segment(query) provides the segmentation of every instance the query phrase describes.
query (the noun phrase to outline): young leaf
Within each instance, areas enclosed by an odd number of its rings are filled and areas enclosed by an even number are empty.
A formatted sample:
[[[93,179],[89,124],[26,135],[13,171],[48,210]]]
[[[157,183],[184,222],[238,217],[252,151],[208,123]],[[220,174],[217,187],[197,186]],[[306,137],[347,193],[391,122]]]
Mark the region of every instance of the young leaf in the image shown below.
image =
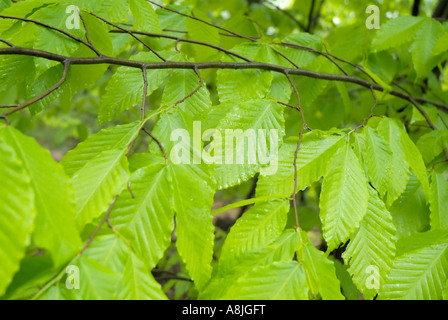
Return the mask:
[[[321,218],[323,226],[324,237],[328,246],[328,251],[331,251],[347,240],[352,232],[358,227],[366,212],[368,201],[367,181],[358,159],[348,142],[338,152],[333,159],[327,175],[324,179],[320,199]]]
[[[324,252],[322,252],[315,248],[313,244],[309,240],[306,233],[301,237],[306,237],[306,242],[303,246],[301,256],[299,261],[303,264],[310,288],[313,294],[320,293],[323,300],[343,300],[345,299],[341,292],[340,283],[336,275],[334,263],[327,258]]]
[[[432,53],[438,39],[444,34],[444,30],[440,22],[433,19],[426,19],[416,34],[415,39],[410,48],[414,65],[418,78],[425,77],[443,58],[443,56],[433,56]]]
[[[157,15],[152,7],[152,5],[144,0],[129,0],[130,8],[134,18],[135,22],[133,29],[146,32],[153,33],[160,33],[160,28],[158,19]]]
[[[308,133],[303,136],[297,159],[297,174],[298,178],[297,185],[297,191],[302,190],[309,186],[327,173],[328,167],[331,159],[340,146],[343,141],[343,136],[320,136],[313,133]],[[292,138],[285,141],[282,145],[279,151],[278,168],[277,173],[273,175],[260,175],[257,185],[256,193],[257,197],[262,196],[275,195],[289,197],[293,193],[294,179],[294,169],[293,164],[295,151],[297,147],[297,138],[293,139]]]
[[[421,184],[414,174],[411,174],[409,181],[405,190],[401,196],[394,203],[389,209],[389,210],[392,215],[394,224],[397,230],[397,238],[410,235],[417,232],[422,232],[428,230],[430,226],[430,212],[423,194]]]
[[[280,236],[286,224],[287,214],[289,211],[289,202],[286,200],[275,200],[263,203],[256,204],[241,217],[231,229],[227,237],[222,249],[220,260],[222,268],[227,268],[238,264],[240,259],[246,254],[251,251],[265,247]]]
[[[122,300],[167,300],[167,299],[160,286],[149,271],[145,265],[135,254],[131,252],[126,263],[120,280],[116,289],[115,289],[118,294],[117,299]]]
[[[0,167],[0,193],[2,196],[0,202],[0,239],[2,239],[2,245],[0,248],[0,259],[2,263],[0,270],[0,297],[4,294],[14,275],[19,269],[21,259],[24,257],[26,248],[30,241],[30,237],[33,227],[33,223],[35,215],[34,195],[31,183],[30,178],[16,154],[13,148],[3,141],[0,141],[0,153],[2,157],[2,164]]]
[[[431,229],[448,229],[448,183],[441,173],[434,170],[432,173],[431,182],[430,195],[429,199],[431,211]]]
[[[306,283],[306,278],[303,266],[294,261],[288,262],[275,262],[271,265],[262,267],[255,268],[232,284],[230,284],[230,288],[227,293],[221,298],[232,300],[263,300],[267,299],[278,300],[307,300],[309,290]]]
[[[404,191],[409,178],[410,173],[407,155],[407,150],[410,148],[405,148],[402,141],[400,127],[392,120],[388,118],[383,118],[376,129],[380,135],[386,142],[389,145],[392,152],[391,171],[391,178],[387,187],[387,205],[389,208],[392,204]]]
[[[100,154],[91,160],[75,174],[72,178],[73,187],[75,191],[76,206],[77,210],[76,219],[76,223],[79,230],[94,219],[98,217],[109,208],[115,196],[119,195],[127,183],[129,173],[126,155],[127,149],[115,149],[101,152]]]
[[[265,97],[271,85],[273,77],[271,72],[260,70],[219,70],[217,77],[219,99],[222,104],[229,101],[239,102],[243,100],[257,99],[261,99]]]
[[[174,214],[172,200],[172,182],[168,170],[164,165],[157,164],[148,166],[138,170],[131,175],[129,185],[132,193],[124,191],[118,199],[111,213],[110,220],[113,226],[121,233],[130,239],[132,247],[145,264],[149,271],[157,264],[166,249],[170,243],[172,230],[174,229]]]
[[[399,46],[412,39],[417,31],[425,21],[424,17],[405,16],[401,16],[390,20],[385,24],[381,26],[381,28],[376,35],[372,43],[372,47],[377,50],[385,50],[389,48]]]
[[[81,246],[80,238],[75,223],[75,219],[76,209],[74,199],[74,193],[69,179],[65,174],[61,165],[55,162],[48,151],[44,149],[32,138],[26,136],[10,126],[2,130],[1,134],[4,140],[9,146],[13,148],[17,156],[20,160],[30,179],[34,194],[36,212],[35,227],[33,235],[33,239],[37,245],[50,251],[53,259],[56,266],[59,266],[76,255]]]
[[[140,121],[136,121],[125,125],[120,125],[105,129],[102,130],[95,134],[91,135],[84,141],[78,144],[75,149],[71,150],[62,158],[61,163],[64,167],[66,173],[70,176],[72,176],[83,167],[92,159],[99,155],[102,151],[117,149],[126,148],[136,137],[142,125]]]
[[[447,231],[435,230],[414,235],[399,242],[397,249],[397,257],[394,262],[390,274],[380,292],[378,298],[383,300],[388,299],[419,300],[438,299],[442,299],[443,284],[447,282],[448,258],[448,235]]]
[[[214,189],[213,181],[210,180],[209,173],[206,166],[184,165],[174,165],[170,167],[171,171],[173,194],[173,202],[176,213],[176,231],[177,239],[176,246],[179,254],[185,263],[189,274],[194,281],[197,288],[202,289],[210,277],[212,272],[211,263],[213,257],[214,233],[213,218],[211,214],[211,207],[213,203]]]
[[[115,288],[119,279],[119,274],[101,264],[97,261],[83,256],[82,255],[75,265],[79,268],[79,277],[80,285],[79,290],[75,290],[76,297],[81,300],[110,300],[114,298],[115,292]]]
[[[378,192],[383,196],[385,195],[391,174],[391,167],[392,153],[389,147],[384,140],[374,129],[367,127],[364,132],[365,136],[365,163],[370,180]]]
[[[387,210],[385,205],[373,188],[369,187],[369,200],[367,212],[360,224],[359,228],[354,234],[343,255],[344,261],[350,265],[348,271],[353,277],[354,281],[366,299],[372,299],[378,292],[379,287],[384,283],[387,276],[390,271],[395,254],[396,229],[393,223],[391,214]],[[369,281],[370,274],[368,269],[374,267],[379,273],[377,280],[379,285],[376,289]]]
[[[101,98],[101,103],[98,118],[98,123],[102,124],[110,121],[124,111],[136,106],[143,101],[143,97],[144,79],[142,70],[123,66],[118,68],[116,72],[107,83],[106,92]],[[148,85],[147,92],[148,96],[161,85],[169,73],[169,70],[147,70]],[[150,52],[142,52],[131,58],[131,60],[149,62],[158,62],[161,60]]]
[[[222,145],[217,145],[216,148],[223,147],[221,164],[215,164],[215,172],[219,190],[231,187],[249,179],[262,167],[266,167],[270,174],[275,174],[276,167],[274,162],[278,152],[277,148],[281,143],[285,134],[284,123],[283,107],[273,101],[253,100],[248,100],[235,105],[229,109],[227,115],[217,124],[217,130],[222,134]],[[215,141],[210,145],[214,146]]]

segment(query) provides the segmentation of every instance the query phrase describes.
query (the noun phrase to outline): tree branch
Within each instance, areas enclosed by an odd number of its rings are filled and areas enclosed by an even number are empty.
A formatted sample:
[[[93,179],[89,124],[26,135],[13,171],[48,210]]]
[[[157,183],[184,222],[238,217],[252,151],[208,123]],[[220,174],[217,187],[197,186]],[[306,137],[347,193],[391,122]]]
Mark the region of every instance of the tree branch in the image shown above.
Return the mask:
[[[70,65],[70,64],[69,60],[63,60],[62,63],[64,67],[63,73],[61,79],[53,86],[41,94],[28,101],[16,106],[12,109],[4,113],[4,116],[8,116],[31,105],[36,102],[43,99],[54,91],[56,90],[65,82]],[[8,106],[4,106],[2,107],[7,107]]]
[[[84,45],[93,51],[97,56],[101,56],[101,54],[91,43],[87,42],[80,38],[76,37],[65,31],[61,29],[52,26],[32,19],[16,17],[1,15],[0,14],[0,18],[5,19],[17,20],[32,23],[46,28],[55,31],[64,35],[75,41],[80,43]]]
[[[231,62],[176,62],[172,61],[143,63],[139,61],[125,59],[106,56],[96,57],[68,57],[40,50],[18,47],[13,47],[9,48],[0,48],[0,55],[24,55],[44,58],[49,60],[62,62],[67,61],[72,65],[85,65],[106,64],[131,67],[141,69],[143,65],[148,69],[188,69],[192,70],[209,69],[257,69],[276,72],[284,74],[286,72],[290,75],[301,76],[330,81],[338,81],[355,84],[370,89],[371,87],[376,91],[384,92],[385,90],[382,86],[357,77],[342,75],[323,73],[302,69],[294,69],[261,62],[247,62],[243,63]],[[410,99],[423,103],[431,104],[448,113],[448,105],[421,97],[414,97],[396,90],[391,90],[389,94],[410,102]]]

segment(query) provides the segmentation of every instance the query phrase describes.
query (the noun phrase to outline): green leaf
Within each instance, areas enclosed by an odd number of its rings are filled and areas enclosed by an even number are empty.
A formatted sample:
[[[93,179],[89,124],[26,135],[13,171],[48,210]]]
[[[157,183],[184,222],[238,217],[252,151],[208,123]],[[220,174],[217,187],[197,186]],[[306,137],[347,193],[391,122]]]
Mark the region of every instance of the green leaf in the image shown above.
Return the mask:
[[[6,0],[1,3],[0,4],[0,12],[5,9],[11,6],[12,4],[13,3],[9,0]]]
[[[383,118],[378,125],[377,130],[380,135],[386,142],[389,145],[392,152],[391,171],[391,178],[387,187],[387,205],[389,208],[392,204],[404,191],[408,182],[410,173],[407,155],[409,151],[409,144],[406,148],[403,144],[402,133],[399,126],[392,120],[388,118]]]
[[[362,65],[368,74],[377,81],[377,82],[386,87],[390,87],[389,85],[394,79],[397,69],[397,64],[393,57],[389,52],[385,51],[381,51],[377,53],[370,53],[363,61]]]
[[[309,290],[306,283],[306,276],[302,265],[294,261],[288,262],[275,262],[268,266],[259,267],[252,270],[244,276],[240,278],[234,283],[230,284],[230,288],[226,294],[221,298],[225,300],[307,300]]]
[[[200,81],[194,70],[174,70],[167,81],[162,98],[161,105],[170,109],[167,112],[163,113],[153,129],[152,133],[163,145],[168,155],[176,142],[171,140],[171,136],[175,130],[186,130],[191,137],[193,134],[193,121],[199,118],[201,114],[207,111],[212,106],[209,93],[204,83],[197,91]],[[155,142],[150,145],[150,152],[160,152],[158,145]],[[178,103],[183,100],[183,103]]]
[[[442,56],[431,56],[438,39],[444,34],[444,30],[440,22],[433,19],[426,19],[416,34],[415,39],[410,48],[414,65],[418,78],[426,77],[429,72],[441,61]]]
[[[0,194],[2,195],[0,203],[0,240],[1,238],[0,259],[3,265],[0,269],[0,297],[4,294],[8,286],[11,282],[15,273],[19,270],[20,262],[25,255],[25,250],[30,242],[31,235],[35,214],[34,199],[34,195],[30,179],[20,160],[17,156],[13,148],[3,141],[0,141],[0,153],[2,156],[2,164],[0,167]]]
[[[122,274],[124,267],[130,253],[130,250],[125,241],[116,234],[108,234],[102,235],[98,234],[91,243],[88,247],[83,253],[83,256],[90,259],[98,262],[105,267],[110,269],[117,273]]]
[[[343,136],[320,136],[315,133],[308,133],[303,136],[297,159],[297,174],[298,178],[297,185],[297,191],[303,190],[321,177],[326,175],[331,159],[343,141]],[[295,151],[297,147],[298,138],[292,138],[285,141],[280,148],[278,155],[278,169],[275,175],[260,175],[257,185],[256,193],[257,197],[262,196],[275,195],[289,197],[293,193],[294,179],[294,169],[293,164]]]
[[[196,40],[208,43],[214,45],[220,45],[220,37],[218,29],[193,19],[185,19],[189,39]],[[199,61],[204,61],[209,57],[219,52],[215,49],[203,46],[193,46],[194,50]],[[194,9],[192,13],[194,16],[204,21],[211,22],[207,15],[202,12],[198,10]]]
[[[369,187],[369,202],[366,214],[360,224],[359,228],[353,235],[343,256],[345,262],[350,265],[348,272],[353,276],[353,280],[366,299],[372,299],[377,293],[390,271],[395,254],[396,229],[393,223],[391,214],[386,209],[385,205],[373,188]],[[374,276],[379,286],[376,288],[368,281],[371,277],[369,269],[378,270],[379,274]]]
[[[237,265],[239,262],[248,252],[265,247],[275,240],[280,236],[286,225],[287,215],[289,211],[289,202],[286,200],[272,200],[274,201],[256,204],[245,213],[237,221],[230,231],[223,246],[220,259],[220,267],[225,269]]]
[[[394,299],[415,300],[442,299],[443,284],[447,282],[448,258],[448,231],[436,230],[414,235],[399,242],[397,248],[397,257],[394,262],[389,276],[379,294],[379,299]]]
[[[151,4],[143,0],[129,0],[130,8],[134,18],[135,22],[133,29],[147,32],[152,33],[160,33],[160,28],[157,14],[155,12]]]
[[[380,30],[377,33],[372,43],[372,48],[373,48],[379,51],[381,50],[385,50],[392,47],[397,47],[412,39],[417,31],[425,21],[424,17],[405,16],[401,16],[394,19],[389,20],[386,24],[382,25]]]
[[[80,47],[80,43],[70,38],[63,34],[41,26],[35,28],[34,37],[35,40],[33,48],[66,56],[72,56],[75,51]],[[44,8],[46,9],[39,10],[32,14],[29,18],[35,20],[48,24],[56,28],[61,29],[79,38],[83,38],[83,31],[80,29],[67,29],[66,24],[68,15],[66,13],[67,4],[61,4],[51,5]],[[56,65],[57,62],[45,59],[36,59],[36,65],[37,73],[41,74],[52,66]]]
[[[389,147],[384,140],[374,129],[367,127],[364,132],[365,138],[365,163],[370,180],[378,192],[383,196],[385,195],[391,174],[391,170],[392,153]]]
[[[10,126],[2,130],[2,136],[9,146],[13,148],[17,156],[20,160],[30,179],[34,194],[36,212],[35,227],[33,235],[33,239],[37,245],[50,251],[55,265],[59,266],[70,259],[77,253],[81,246],[80,238],[74,221],[76,212],[73,190],[69,179],[65,174],[61,165],[55,162],[48,151],[44,149],[32,138],[26,136]]]
[[[64,67],[59,65],[47,69],[48,70],[43,73],[34,81],[30,85],[30,89],[27,93],[27,100],[31,100],[31,99],[36,97],[50,88],[60,81],[62,76]],[[31,115],[35,115],[48,107],[50,103],[57,99],[61,92],[59,90],[55,90],[49,95],[38,101],[29,106],[29,108]]]
[[[313,294],[320,293],[323,300],[343,300],[345,299],[341,292],[340,283],[336,275],[334,263],[327,258],[324,252],[319,251],[309,240],[305,232],[301,237],[305,237],[305,244],[298,250],[303,251],[299,261],[303,264],[310,288]]]
[[[72,176],[86,165],[91,160],[99,155],[103,151],[126,148],[136,138],[138,133],[141,128],[142,124],[139,120],[125,125],[120,125],[105,129],[102,130],[95,134],[91,135],[84,141],[78,144],[75,149],[71,150],[62,158],[61,162],[64,167],[66,173],[70,176]]]
[[[264,98],[270,89],[273,77],[271,72],[260,70],[219,70],[217,74],[217,88],[220,102],[223,103],[230,101],[234,101],[239,102],[243,100],[258,99]]]
[[[186,268],[189,274],[194,281],[197,288],[202,289],[210,277],[212,272],[211,263],[213,259],[214,233],[213,218],[211,214],[211,207],[213,203],[214,191],[214,185],[210,178],[210,174],[205,166],[185,165],[171,165],[171,170],[174,208],[176,212],[176,233],[177,237],[176,246],[180,256],[186,264]]]
[[[422,186],[423,192],[426,198],[429,199],[429,181],[425,164],[422,156],[418,149],[413,142],[409,137],[403,126],[400,126],[401,142],[405,153],[406,159],[414,173],[420,181]]]
[[[0,91],[5,91],[9,89],[15,85],[22,85],[28,81],[29,82],[32,78],[34,81],[34,72],[35,68],[34,63],[34,59],[31,57],[27,57],[12,55],[7,55],[3,56],[0,56]]]
[[[118,199],[111,213],[110,220],[113,226],[122,234],[129,238],[132,246],[137,254],[145,263],[146,267],[150,270],[157,264],[166,249],[170,243],[172,230],[174,229],[174,214],[171,193],[172,195],[172,182],[168,170],[164,165],[156,164],[138,170],[133,173],[130,178],[129,185],[134,197],[128,192],[123,192]]]
[[[118,293],[117,299],[122,300],[167,300],[167,299],[160,286],[149,271],[145,265],[134,253],[130,253],[123,271],[122,276],[115,291]]]
[[[225,117],[221,119],[216,128],[221,135],[220,142],[215,138],[211,145],[215,153],[218,148],[222,150],[221,163],[215,163],[215,173],[219,189],[223,189],[231,187],[249,179],[257,172],[261,169],[265,174],[273,175],[276,171],[276,157],[278,157],[278,147],[281,143],[285,134],[284,123],[283,107],[273,101],[253,100],[248,100],[230,107],[230,109]]]
[[[421,136],[418,140],[416,145],[420,152],[422,156],[425,163],[428,164],[438,156],[448,144],[448,131],[432,130],[431,131]]]
[[[79,268],[79,279],[80,285],[79,290],[74,290],[77,298],[81,300],[109,300],[113,299],[117,282],[119,279],[119,275],[109,268],[106,267],[97,261],[83,256],[82,255],[75,265]]]
[[[107,84],[105,93],[101,98],[101,103],[98,118],[98,123],[103,124],[112,120],[124,111],[136,106],[143,101],[143,94],[144,82],[143,73],[140,69],[122,66],[118,68]],[[147,92],[148,96],[158,88],[163,82],[169,72],[168,70],[147,70],[148,85]],[[132,60],[146,62],[160,62],[160,59],[150,52],[141,52],[131,58]]]
[[[99,216],[108,209],[115,197],[119,195],[127,183],[129,174],[128,163],[126,156],[127,149],[114,149],[101,152],[100,154],[91,160],[75,174],[72,178],[73,187],[75,191],[76,206],[77,210],[76,219],[76,223],[79,231],[88,223]]]
[[[129,6],[127,1],[115,0],[101,0],[100,3],[100,7],[96,13],[100,16],[109,21],[115,23],[125,22],[129,17]],[[92,2],[90,1],[83,0],[87,2]]]
[[[447,282],[445,285],[445,289],[443,293],[443,298],[444,300],[448,300],[448,279]]]
[[[199,299],[206,299],[210,300],[215,299],[221,299],[232,286],[230,285],[249,272],[255,267],[265,266],[267,267],[271,265],[275,262],[290,262],[294,255],[296,250],[296,244],[299,239],[299,235],[296,229],[286,229],[276,240],[267,246],[250,251],[240,256],[238,263],[233,266],[231,270],[227,269],[223,270],[220,265],[217,272],[212,278],[205,289],[200,292]]]
[[[430,202],[431,214],[430,216],[431,220],[431,229],[448,229],[448,183],[442,174],[434,170],[432,173],[431,182],[429,202]]]
[[[397,237],[399,238],[410,235],[417,232],[422,232],[429,229],[430,221],[430,212],[425,200],[420,183],[413,173],[412,174],[405,190],[401,196],[394,203],[390,208],[390,211],[393,217],[394,224],[397,230]]]
[[[366,212],[368,201],[368,197],[367,182],[359,161],[352,149],[347,142],[344,147],[340,149],[333,159],[328,172],[323,181],[319,205],[321,210],[320,214],[323,226],[323,234],[328,246],[328,251],[331,251],[347,240],[352,232],[358,227]]]

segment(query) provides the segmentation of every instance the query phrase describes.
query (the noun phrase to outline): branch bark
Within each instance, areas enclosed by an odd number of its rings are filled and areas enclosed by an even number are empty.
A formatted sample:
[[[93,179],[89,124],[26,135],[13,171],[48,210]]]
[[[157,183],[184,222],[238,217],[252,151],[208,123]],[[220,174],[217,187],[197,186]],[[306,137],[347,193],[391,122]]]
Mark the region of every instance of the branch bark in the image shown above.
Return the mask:
[[[44,58],[49,60],[61,62],[67,61],[72,65],[87,65],[104,64],[124,66],[141,69],[143,66],[147,69],[188,69],[192,70],[211,69],[232,69],[236,70],[249,69],[257,69],[275,72],[297,76],[301,76],[330,81],[338,81],[356,84],[360,86],[382,92],[386,90],[380,84],[373,83],[358,77],[317,72],[304,69],[294,69],[266,63],[258,62],[247,62],[243,63],[233,62],[175,62],[171,61],[161,62],[153,62],[147,63],[131,60],[106,56],[96,57],[68,57],[40,50],[18,47],[10,47],[8,48],[0,48],[0,55],[23,55]],[[412,103],[411,99],[421,103],[431,104],[448,113],[448,105],[421,97],[414,97],[396,90],[391,90],[389,94]]]

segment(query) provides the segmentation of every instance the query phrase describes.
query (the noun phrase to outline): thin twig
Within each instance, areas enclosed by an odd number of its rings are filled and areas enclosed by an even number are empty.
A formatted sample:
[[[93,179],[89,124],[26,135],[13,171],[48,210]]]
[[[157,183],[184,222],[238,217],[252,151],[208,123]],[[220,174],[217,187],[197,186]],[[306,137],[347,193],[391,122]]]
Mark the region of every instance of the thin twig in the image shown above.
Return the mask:
[[[145,112],[147,95],[148,87],[147,71],[145,66],[142,67],[143,81],[143,93],[141,109],[141,120],[144,121],[145,119]]]
[[[1,42],[9,46],[10,47],[15,47],[13,44],[6,40],[2,39],[0,39],[0,43]]]
[[[113,207],[114,207],[119,196],[120,195],[116,195],[110,205],[105,217],[103,219],[91,235],[88,240],[85,244],[81,250],[78,255],[82,255],[82,254],[90,245],[93,241],[95,237],[101,228],[108,220],[112,211]]]
[[[57,83],[47,90],[41,94],[28,101],[23,103],[4,113],[5,116],[8,116],[12,114],[29,106],[38,101],[43,99],[54,91],[56,90],[65,82],[69,68],[70,64],[71,63],[67,60],[63,62],[63,64],[64,68],[63,73],[61,78]]]
[[[311,30],[313,22],[313,15],[315,4],[315,0],[312,0],[310,8],[308,15],[308,24],[305,31],[307,32],[311,32]]]
[[[85,32],[85,36],[88,44],[89,44],[94,48],[93,44],[91,42],[89,37],[88,30],[86,23],[81,13],[77,7],[78,14],[82,22]],[[98,52],[98,53],[96,54],[101,56],[102,54]]]
[[[141,130],[144,132],[154,140],[158,145],[163,154],[163,156],[165,159],[166,163],[168,163],[168,159],[166,153],[166,152],[161,142],[150,132],[145,128],[143,126]]]
[[[20,47],[12,48],[0,48],[0,55],[6,54],[7,55],[18,54],[44,58],[49,60],[62,62],[66,60],[73,65],[106,64],[124,66],[141,69],[143,63],[147,69],[193,69],[256,69],[276,72],[284,74],[286,72],[291,75],[295,75],[330,81],[338,81],[356,84],[368,88],[372,87],[376,91],[384,92],[385,88],[376,83],[373,84],[366,80],[358,77],[324,73],[312,71],[304,69],[294,69],[272,64],[260,62],[247,62],[243,63],[233,62],[218,62],[214,61],[208,62],[177,62],[173,61],[144,63],[137,61],[119,58],[105,56],[99,57],[68,57],[40,50]],[[421,97],[414,97],[397,90],[389,90],[388,94],[408,101],[412,98],[417,102],[421,102],[434,105],[448,114],[448,105]]]
[[[192,15],[189,15],[173,9],[164,6],[150,0],[145,0],[148,2],[154,5],[163,9],[174,13],[200,22],[205,24],[209,26],[220,30],[237,37],[245,39],[251,41],[256,41],[256,38],[243,35],[237,33],[223,27],[216,25],[213,24],[209,22],[196,17]]]
[[[221,47],[201,41],[183,38],[169,35],[161,34],[130,30],[129,32],[131,32],[134,34],[142,35],[150,37],[163,38],[175,40],[177,42],[182,42],[194,44],[204,46],[206,46],[225,53],[248,62],[252,61],[252,60],[248,58],[236,53]],[[127,32],[119,30],[112,30],[111,33],[127,33]]]
[[[299,92],[293,81],[288,73],[284,73],[287,78],[296,95],[297,101],[297,108],[301,115],[302,124],[300,129],[299,138],[296,149],[294,155],[293,168],[294,166],[294,185],[292,197],[293,204],[296,223],[296,228],[299,229],[299,223],[297,206],[296,197],[298,180],[297,171],[297,162],[298,154],[301,144],[305,127],[307,127],[303,111],[301,105],[301,101]]]
[[[197,87],[190,93],[186,96],[180,100],[174,103],[174,106],[176,106],[184,102],[189,98],[191,97],[200,90],[203,85],[203,80],[198,70],[196,69],[194,69],[194,71],[196,74],[199,80],[199,83]]]
[[[80,38],[74,36],[67,32],[63,30],[41,22],[36,20],[26,18],[14,17],[10,16],[0,15],[0,18],[5,19],[18,20],[20,21],[32,23],[46,28],[60,33],[68,37],[73,40],[83,44],[93,51],[97,56],[102,56],[99,52],[94,46]]]
[[[111,26],[128,34],[143,45],[145,47],[149,50],[161,60],[164,62],[167,60],[164,58],[147,44],[131,32],[128,30],[110,22],[107,20],[97,15],[92,12],[87,12],[91,15],[102,21],[107,24]]]

